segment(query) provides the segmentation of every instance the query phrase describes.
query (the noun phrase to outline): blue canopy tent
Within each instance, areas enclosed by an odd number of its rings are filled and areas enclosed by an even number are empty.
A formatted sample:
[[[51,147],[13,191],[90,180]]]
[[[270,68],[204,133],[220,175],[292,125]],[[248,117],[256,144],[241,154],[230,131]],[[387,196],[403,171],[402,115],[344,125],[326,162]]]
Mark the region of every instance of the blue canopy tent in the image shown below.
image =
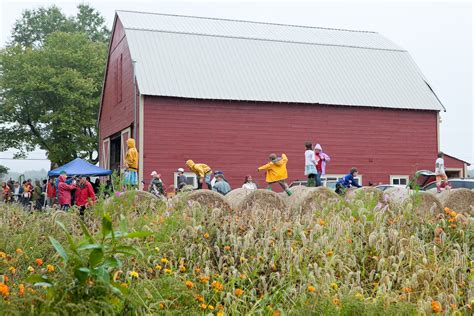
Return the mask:
[[[55,177],[59,176],[61,172],[65,171],[68,176],[104,176],[111,175],[112,171],[95,166],[80,158],[77,158],[72,161],[60,167],[55,169],[48,172],[48,177]]]

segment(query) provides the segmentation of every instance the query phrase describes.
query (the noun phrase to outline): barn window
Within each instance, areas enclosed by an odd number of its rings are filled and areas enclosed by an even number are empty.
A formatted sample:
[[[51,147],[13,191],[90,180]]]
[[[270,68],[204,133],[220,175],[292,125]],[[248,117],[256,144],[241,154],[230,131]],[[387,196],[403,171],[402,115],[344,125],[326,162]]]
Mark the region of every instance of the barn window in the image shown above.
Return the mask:
[[[195,188],[197,188],[197,179],[196,174],[195,174],[192,172],[184,172],[184,176],[186,177],[186,182],[188,185],[192,185]],[[173,176],[174,182],[174,187],[177,188],[177,178],[178,174],[176,171]]]
[[[393,175],[391,175],[390,178],[390,183],[393,185],[407,185],[409,181],[409,176]]]

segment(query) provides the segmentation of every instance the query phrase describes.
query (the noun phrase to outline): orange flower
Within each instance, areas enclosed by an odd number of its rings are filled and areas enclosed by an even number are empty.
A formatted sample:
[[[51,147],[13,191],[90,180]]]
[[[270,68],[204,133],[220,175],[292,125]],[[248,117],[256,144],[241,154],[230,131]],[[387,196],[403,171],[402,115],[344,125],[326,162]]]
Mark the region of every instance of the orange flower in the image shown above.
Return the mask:
[[[203,303],[204,301],[204,297],[201,295],[196,295],[194,296],[195,298],[198,302]]]
[[[19,287],[19,296],[24,296],[25,292],[25,286],[22,284],[20,284]]]
[[[222,304],[218,304],[216,307],[219,311],[223,311],[224,310],[224,306]]]
[[[213,281],[211,285],[211,287],[217,291],[221,291],[223,288],[223,287],[222,283],[221,283],[217,281]]]
[[[9,277],[6,275],[4,275],[4,281],[6,284],[9,280]]]
[[[43,264],[43,260],[39,258],[38,257],[35,261],[38,266],[41,266]]]
[[[352,239],[348,239],[347,241],[350,245],[351,243],[352,245],[353,241]]]
[[[193,282],[189,281],[186,281],[185,284],[189,289],[193,288],[194,285]]]
[[[431,303],[431,307],[434,313],[441,313],[443,309],[442,308],[441,303],[438,301],[432,301]]]
[[[320,219],[319,221],[319,225],[323,226],[327,223],[322,219]]]
[[[226,246],[225,245],[224,250],[229,251],[230,251],[231,247],[230,246]]]
[[[453,211],[449,212],[449,215],[452,217],[456,217],[457,215],[457,213]]]
[[[317,290],[316,289],[314,286],[310,285],[308,285],[308,292],[313,293]]]
[[[329,251],[325,254],[329,257],[333,256],[333,251]]]
[[[339,299],[338,298],[334,298],[332,301],[334,305],[335,305],[340,307],[341,305],[341,303]]]
[[[209,281],[209,277],[205,276],[201,276],[200,278],[200,282],[204,284],[207,284]]]
[[[0,282],[0,295],[2,295],[4,297],[8,297],[9,295],[9,287],[5,284]]]
[[[5,252],[1,252],[0,250],[0,259],[5,259],[6,257],[6,253]]]
[[[244,292],[242,289],[238,288],[236,290],[235,288],[234,294],[238,297],[242,296]]]
[[[201,271],[202,270],[198,267],[197,267],[194,269],[195,273],[200,273]]]
[[[447,215],[450,211],[451,210],[447,207],[444,208],[445,213],[447,213]]]
[[[200,305],[201,310],[202,309],[203,310],[207,309],[207,305],[203,303]]]
[[[274,311],[273,314],[273,316],[280,316],[280,312],[278,311]]]
[[[402,291],[405,293],[411,293],[412,291],[412,289],[408,287],[404,287],[403,289],[402,287]]]
[[[208,233],[204,233],[204,235],[203,235],[205,239],[208,239],[209,238],[209,234]]]

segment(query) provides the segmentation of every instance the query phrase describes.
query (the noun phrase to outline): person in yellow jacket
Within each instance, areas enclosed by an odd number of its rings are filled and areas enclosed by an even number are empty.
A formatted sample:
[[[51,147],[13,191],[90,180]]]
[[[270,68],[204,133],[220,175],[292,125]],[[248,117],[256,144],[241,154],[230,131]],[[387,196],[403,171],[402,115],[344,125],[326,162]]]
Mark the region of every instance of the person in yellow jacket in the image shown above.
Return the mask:
[[[198,189],[202,189],[202,185],[205,181],[207,185],[210,190],[212,189],[211,182],[211,178],[212,172],[211,168],[207,165],[203,163],[195,163],[191,160],[186,160],[186,164],[189,169],[196,174],[198,182]]]
[[[125,185],[130,186],[138,186],[138,178],[137,174],[138,168],[138,152],[135,146],[135,141],[133,138],[129,138],[127,141],[128,150],[126,154],[125,161],[125,169],[126,167],[125,176]]]
[[[276,154],[272,153],[269,157],[270,162],[258,168],[258,171],[266,170],[266,181],[268,185],[268,189],[271,190],[274,183],[278,183],[289,196],[292,195],[288,185],[285,180],[288,178],[288,174],[286,166],[288,159],[284,152],[280,158]]]

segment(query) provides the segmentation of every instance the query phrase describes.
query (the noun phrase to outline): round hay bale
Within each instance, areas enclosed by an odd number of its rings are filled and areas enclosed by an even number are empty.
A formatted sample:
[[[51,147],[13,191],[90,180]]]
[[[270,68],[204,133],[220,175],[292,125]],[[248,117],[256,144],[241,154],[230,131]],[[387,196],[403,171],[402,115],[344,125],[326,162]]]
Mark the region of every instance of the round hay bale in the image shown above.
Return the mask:
[[[431,212],[435,215],[443,212],[443,208],[442,204],[436,196],[429,192],[422,191],[416,192],[410,194],[408,199],[412,204],[414,209],[418,214],[423,215],[430,214]]]
[[[383,196],[382,191],[376,188],[372,187],[363,187],[355,189],[347,190],[346,191],[345,196],[348,201],[362,200],[366,202],[376,199],[379,202],[383,202]]]
[[[468,214],[471,216],[474,216],[474,191],[470,190],[466,188],[460,188],[456,189],[447,190],[437,195],[443,206],[448,208],[457,212]]]
[[[224,198],[233,210],[236,210],[240,208],[241,204],[246,196],[252,192],[252,190],[250,190],[242,188],[238,188],[233,190],[226,194]]]
[[[180,192],[190,192],[194,190],[194,187],[191,185],[185,185],[181,190]]]
[[[198,202],[201,206],[206,207],[211,209],[218,208],[223,210],[230,211],[231,210],[230,206],[221,194],[210,190],[196,190],[187,194],[183,194],[182,197],[188,202]]]
[[[289,207],[293,209],[298,208],[300,207],[302,202],[310,191],[316,188],[311,188],[303,186],[296,186],[289,189],[292,193],[292,195],[288,197],[286,193],[284,192],[287,197],[287,203]]]
[[[307,191],[308,187],[306,186],[300,185],[296,185],[298,186],[294,186],[290,188],[290,190],[292,193],[292,194],[302,191]],[[282,192],[285,193],[287,196],[286,192]]]
[[[398,187],[393,187],[395,188],[390,188],[386,190],[383,192],[384,200],[390,201],[388,202],[390,203],[394,203],[401,204],[405,202],[409,196],[410,194],[410,189],[406,188]]]
[[[272,191],[264,189],[259,189],[251,192],[245,196],[239,206],[238,210],[241,211],[250,211],[250,212],[258,210],[277,210],[283,212],[286,210],[287,206],[285,199],[278,194]]]
[[[317,211],[322,211],[327,205],[336,203],[340,201],[340,198],[338,194],[326,187],[319,187],[315,188],[308,188],[307,193],[302,199],[299,205],[294,205],[298,207],[303,211],[312,211],[310,212]]]

